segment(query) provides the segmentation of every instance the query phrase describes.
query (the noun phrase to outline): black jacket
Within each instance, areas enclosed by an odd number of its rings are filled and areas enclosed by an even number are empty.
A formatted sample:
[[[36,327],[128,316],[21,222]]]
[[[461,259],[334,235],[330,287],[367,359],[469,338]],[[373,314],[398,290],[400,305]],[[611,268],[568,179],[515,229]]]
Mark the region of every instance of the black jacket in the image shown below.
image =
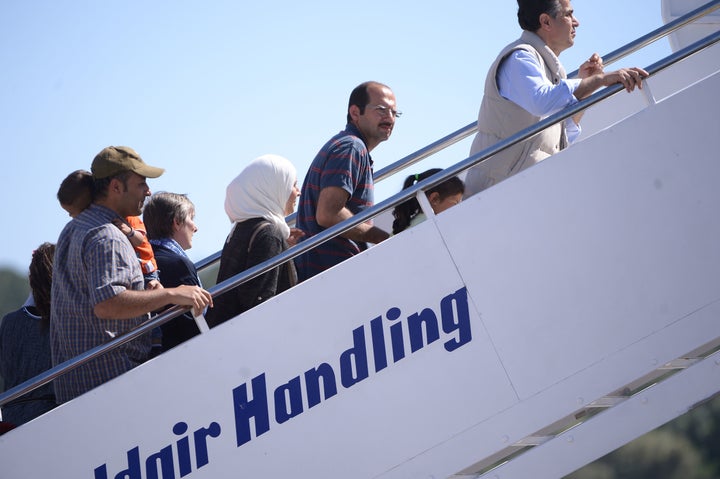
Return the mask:
[[[218,283],[264,261],[273,257],[287,249],[287,244],[278,228],[264,218],[253,218],[237,224],[223,247],[217,279]],[[214,307],[209,310],[206,319],[211,327],[228,320],[251,308],[273,296],[297,284],[297,275],[293,261],[289,261],[215,298]]]
[[[195,267],[192,261],[185,256],[181,256],[169,249],[162,246],[152,245],[159,272],[159,279],[164,288],[171,288],[183,285],[200,285],[200,281]],[[162,349],[165,351],[177,345],[198,334],[199,330],[190,311],[189,311],[160,326],[162,330]]]

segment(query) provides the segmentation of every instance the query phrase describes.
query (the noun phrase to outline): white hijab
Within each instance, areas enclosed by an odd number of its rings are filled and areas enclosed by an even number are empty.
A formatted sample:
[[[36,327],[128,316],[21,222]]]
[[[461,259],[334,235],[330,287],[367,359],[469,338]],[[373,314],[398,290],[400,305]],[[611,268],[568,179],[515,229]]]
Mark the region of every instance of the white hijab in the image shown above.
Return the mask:
[[[281,230],[286,240],[289,236],[290,230],[285,220],[285,207],[289,198],[296,180],[296,169],[286,158],[271,154],[266,154],[255,159],[236,177],[231,182],[226,189],[225,210],[231,222],[235,224],[251,218],[262,217],[273,223]]]

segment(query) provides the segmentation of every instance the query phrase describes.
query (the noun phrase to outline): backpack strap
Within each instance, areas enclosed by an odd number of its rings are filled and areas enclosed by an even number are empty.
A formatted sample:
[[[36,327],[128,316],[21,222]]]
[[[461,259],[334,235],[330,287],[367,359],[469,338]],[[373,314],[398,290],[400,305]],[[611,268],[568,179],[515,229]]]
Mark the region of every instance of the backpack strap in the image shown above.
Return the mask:
[[[271,223],[267,221],[263,221],[254,227],[256,228],[254,228],[248,244],[248,247],[247,252],[250,253],[253,243],[259,231],[265,227],[270,225]]]

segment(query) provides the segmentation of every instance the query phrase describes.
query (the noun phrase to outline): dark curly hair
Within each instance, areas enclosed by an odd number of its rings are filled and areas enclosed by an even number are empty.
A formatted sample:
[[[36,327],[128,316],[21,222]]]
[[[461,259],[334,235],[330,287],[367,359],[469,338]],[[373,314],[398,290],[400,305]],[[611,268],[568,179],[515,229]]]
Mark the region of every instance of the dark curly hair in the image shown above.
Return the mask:
[[[51,303],[51,286],[55,245],[47,242],[40,245],[33,253],[29,271],[29,281],[36,308],[41,318],[40,326],[44,329],[49,328]]]

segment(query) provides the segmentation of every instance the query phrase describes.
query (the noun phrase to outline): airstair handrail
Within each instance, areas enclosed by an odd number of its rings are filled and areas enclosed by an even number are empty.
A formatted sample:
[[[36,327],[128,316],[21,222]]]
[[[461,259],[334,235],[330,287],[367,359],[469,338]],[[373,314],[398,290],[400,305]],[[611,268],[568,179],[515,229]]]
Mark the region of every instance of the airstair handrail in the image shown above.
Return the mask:
[[[581,101],[499,142],[384,200],[372,207],[290,248],[284,252],[270,259],[217,284],[209,290],[214,297],[240,285],[346,231],[413,197],[419,192],[437,185],[501,151],[538,133],[550,126],[574,115],[624,89],[622,85],[616,84],[601,90]],[[76,357],[57,365],[41,374],[14,387],[0,395],[0,406],[8,403],[99,356],[140,336],[176,317],[185,311],[184,307],[174,306],[148,320],[133,330],[102,345],[97,346]],[[652,75],[720,41],[720,30],[647,67],[645,70]]]
[[[609,53],[603,56],[603,64],[611,64],[674,32],[680,28],[720,8],[720,0],[713,0],[691,11],[664,25]],[[568,76],[573,77],[577,76],[577,69]]]

